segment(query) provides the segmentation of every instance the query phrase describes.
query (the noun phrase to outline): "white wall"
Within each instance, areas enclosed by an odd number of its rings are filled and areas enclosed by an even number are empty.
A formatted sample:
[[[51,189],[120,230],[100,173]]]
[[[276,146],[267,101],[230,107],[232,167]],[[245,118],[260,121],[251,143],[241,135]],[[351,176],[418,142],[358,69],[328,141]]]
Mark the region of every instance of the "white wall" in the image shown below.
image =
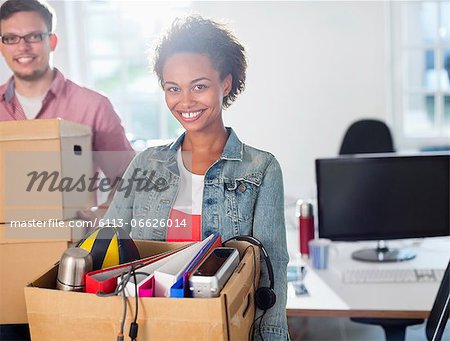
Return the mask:
[[[373,117],[387,120],[385,91],[387,78],[385,70],[385,5],[381,2],[250,2],[237,4],[233,2],[193,3],[198,13],[216,18],[224,18],[248,50],[249,63],[247,89],[225,114],[226,123],[234,127],[244,142],[273,152],[280,162],[284,173],[286,195],[291,198],[310,197],[315,192],[314,177],[314,158],[336,155],[345,129],[353,121],[362,117]]]
[[[385,4],[381,2],[314,2],[194,2],[193,7],[197,13],[217,19],[225,19],[247,49],[249,63],[247,88],[238,100],[224,114],[226,123],[234,127],[243,141],[249,144],[273,152],[280,162],[284,173],[286,195],[292,200],[300,197],[307,198],[314,194],[314,158],[336,155],[345,129],[353,121],[362,117],[375,117],[390,121],[387,115],[385,56]],[[55,58],[55,65],[67,71],[65,75],[76,80],[78,75],[70,75],[70,64],[66,34],[64,30],[65,2],[53,1],[59,19],[58,32],[61,39]],[[7,79],[9,72],[4,64],[0,64],[0,82]]]

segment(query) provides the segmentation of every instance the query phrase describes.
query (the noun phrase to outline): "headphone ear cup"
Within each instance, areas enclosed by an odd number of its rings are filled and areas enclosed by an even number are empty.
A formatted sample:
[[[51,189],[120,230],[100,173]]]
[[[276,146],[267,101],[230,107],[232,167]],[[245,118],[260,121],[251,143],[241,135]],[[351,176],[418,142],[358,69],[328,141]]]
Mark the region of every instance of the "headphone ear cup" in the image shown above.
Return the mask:
[[[276,301],[276,295],[273,289],[272,289],[268,287],[261,287],[256,290],[256,291],[254,295],[256,308],[257,307],[262,310],[267,310],[274,306]]]

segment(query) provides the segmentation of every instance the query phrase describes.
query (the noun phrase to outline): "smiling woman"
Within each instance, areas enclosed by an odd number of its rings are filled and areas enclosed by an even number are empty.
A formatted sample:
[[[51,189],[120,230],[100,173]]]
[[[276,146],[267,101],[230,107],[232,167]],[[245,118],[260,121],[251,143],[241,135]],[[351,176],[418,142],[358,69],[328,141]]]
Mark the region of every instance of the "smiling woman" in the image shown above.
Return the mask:
[[[132,238],[177,241],[196,241],[204,239],[212,233],[220,233],[223,240],[242,235],[257,237],[265,247],[273,265],[274,289],[276,296],[275,306],[256,311],[255,339],[272,340],[287,340],[288,336],[286,319],[287,267],[288,259],[284,218],[283,182],[280,166],[273,155],[242,143],[232,129],[224,126],[222,115],[223,108],[229,107],[245,86],[246,61],[243,47],[227,28],[215,22],[197,16],[174,21],[171,29],[162,39],[156,49],[154,70],[164,91],[167,107],[186,131],[172,144],[147,149],[135,158],[124,176],[125,180],[131,177],[135,169],[152,172],[165,179],[169,185],[164,192],[147,192],[139,190],[136,184],[129,198],[118,191],[105,217],[109,219],[121,219],[125,222],[143,221],[130,229]],[[269,287],[268,269],[262,266],[260,287]],[[155,218],[165,223],[150,227],[144,222]]]
[[[188,132],[189,137],[194,132],[198,133],[201,132],[212,134],[216,136],[226,135],[222,118],[222,112],[223,98],[229,94],[231,89],[232,77],[230,73],[222,80],[219,72],[212,65],[210,59],[207,55],[203,55],[192,53],[178,53],[168,58],[165,63],[163,70],[163,87],[165,94],[165,99],[168,107],[174,116]],[[197,171],[202,175],[207,169]]]

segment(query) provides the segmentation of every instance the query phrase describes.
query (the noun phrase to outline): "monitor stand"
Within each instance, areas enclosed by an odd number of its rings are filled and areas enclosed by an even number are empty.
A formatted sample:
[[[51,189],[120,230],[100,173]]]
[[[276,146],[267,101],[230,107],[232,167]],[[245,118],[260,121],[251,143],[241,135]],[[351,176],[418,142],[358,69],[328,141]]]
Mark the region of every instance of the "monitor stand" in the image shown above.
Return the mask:
[[[403,249],[389,249],[386,245],[384,241],[381,240],[377,242],[377,249],[364,249],[356,251],[352,253],[352,258],[356,260],[362,261],[373,262],[393,262],[404,261],[413,259],[416,255],[414,251]]]

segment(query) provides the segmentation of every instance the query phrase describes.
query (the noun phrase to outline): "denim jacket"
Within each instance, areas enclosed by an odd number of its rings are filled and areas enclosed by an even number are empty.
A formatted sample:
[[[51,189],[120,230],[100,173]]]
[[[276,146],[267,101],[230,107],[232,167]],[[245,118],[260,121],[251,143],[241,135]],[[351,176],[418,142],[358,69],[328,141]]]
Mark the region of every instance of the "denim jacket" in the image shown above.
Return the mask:
[[[287,279],[287,268],[288,258],[284,214],[284,200],[282,176],[279,164],[272,154],[253,148],[242,143],[231,128],[227,128],[229,136],[221,156],[207,171],[204,178],[204,187],[202,211],[202,239],[218,231],[224,240],[239,235],[252,235],[263,243],[268,253],[274,269],[274,287],[276,294],[276,305],[266,312],[260,328],[264,341],[289,339],[286,317]],[[157,187],[150,191],[134,190],[127,192],[118,190],[104,219],[123,219],[123,227],[130,232],[133,239],[165,240],[166,230],[164,223],[139,224],[135,222],[143,221],[164,222],[169,218],[172,207],[177,195],[179,175],[175,152],[180,148],[184,138],[184,133],[172,144],[150,148],[135,157],[123,177],[125,182],[132,177],[145,177]],[[261,271],[260,286],[269,286],[269,282],[266,265],[261,261]],[[255,339],[259,339],[259,329],[258,324],[255,329]],[[257,309],[256,317],[263,313]]]

